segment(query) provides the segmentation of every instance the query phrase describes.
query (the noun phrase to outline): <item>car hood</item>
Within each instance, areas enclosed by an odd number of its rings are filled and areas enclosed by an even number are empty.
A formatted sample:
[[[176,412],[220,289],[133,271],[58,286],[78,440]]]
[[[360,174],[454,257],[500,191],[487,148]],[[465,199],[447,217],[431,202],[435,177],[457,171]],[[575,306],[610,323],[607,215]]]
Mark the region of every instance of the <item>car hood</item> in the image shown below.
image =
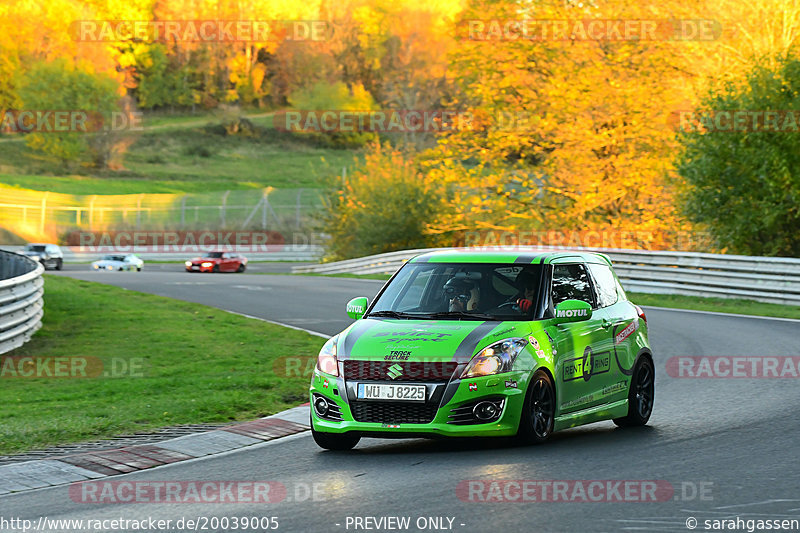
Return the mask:
[[[99,260],[92,263],[93,266],[98,266],[102,267],[109,266],[118,266],[126,264],[124,262],[107,260]]]
[[[445,361],[466,362],[479,350],[495,342],[510,337],[523,337],[530,333],[530,326],[527,322],[448,320],[411,320],[366,318],[357,321],[338,336],[337,355],[338,359],[372,360]]]
[[[193,263],[198,263],[209,262],[216,263],[221,261],[221,258],[209,258],[197,257],[190,260]]]

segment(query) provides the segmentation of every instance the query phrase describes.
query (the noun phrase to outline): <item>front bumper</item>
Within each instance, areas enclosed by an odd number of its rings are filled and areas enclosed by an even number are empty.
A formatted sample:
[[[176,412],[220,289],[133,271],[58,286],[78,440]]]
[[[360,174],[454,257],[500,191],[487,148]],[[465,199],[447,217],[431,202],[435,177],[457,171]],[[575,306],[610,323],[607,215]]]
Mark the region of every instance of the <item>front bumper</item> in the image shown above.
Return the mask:
[[[186,266],[185,269],[188,272],[213,272],[213,270],[214,266],[204,267],[199,264],[196,265]]]
[[[364,436],[389,438],[426,437],[514,436],[517,432],[527,387],[528,372],[513,372],[436,384],[424,383],[428,388],[427,401],[423,404],[411,402],[382,402],[358,400],[356,394],[357,382],[332,377],[315,370],[310,390],[311,416],[315,431],[334,433],[356,432]],[[482,422],[463,415],[471,411],[473,405],[483,401],[495,401],[502,407],[498,417],[489,422]],[[341,421],[321,418],[314,408],[315,395],[321,395],[340,412]],[[424,418],[426,414],[433,417],[431,421],[425,423],[398,421],[398,416],[408,419]],[[371,383],[398,383],[369,381]]]

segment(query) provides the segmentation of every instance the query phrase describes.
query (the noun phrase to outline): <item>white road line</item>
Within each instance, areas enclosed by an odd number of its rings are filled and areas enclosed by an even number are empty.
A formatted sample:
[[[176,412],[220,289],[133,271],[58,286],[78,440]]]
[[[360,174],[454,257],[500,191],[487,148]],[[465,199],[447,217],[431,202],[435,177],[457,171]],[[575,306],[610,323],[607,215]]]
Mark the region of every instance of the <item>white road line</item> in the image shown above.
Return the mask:
[[[658,310],[679,312],[701,314],[717,315],[727,317],[758,319],[774,321],[782,321],[800,323],[800,319],[796,319],[775,317],[762,316],[719,312],[696,310],[661,307],[642,305],[641,307],[648,309]]]
[[[295,326],[250,315],[226,309],[219,308],[222,310],[229,313],[236,315],[269,323],[276,325],[282,326],[291,329],[302,331],[312,335],[326,339],[330,338],[333,336],[303,328]]]

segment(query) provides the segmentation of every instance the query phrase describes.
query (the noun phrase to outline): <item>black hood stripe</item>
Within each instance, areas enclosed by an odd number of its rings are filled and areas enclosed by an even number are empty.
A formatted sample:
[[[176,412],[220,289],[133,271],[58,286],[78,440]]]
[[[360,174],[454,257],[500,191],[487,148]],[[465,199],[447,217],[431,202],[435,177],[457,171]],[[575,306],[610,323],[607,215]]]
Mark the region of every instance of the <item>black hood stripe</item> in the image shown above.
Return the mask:
[[[348,359],[353,349],[354,345],[363,334],[376,325],[376,322],[369,320],[364,320],[362,319],[355,324],[347,333],[344,340],[343,350],[343,354],[337,354],[337,359]]]
[[[499,321],[488,321],[482,323],[478,326],[464,338],[455,351],[452,361],[466,361],[471,358],[478,343],[490,332],[497,327],[500,323]]]

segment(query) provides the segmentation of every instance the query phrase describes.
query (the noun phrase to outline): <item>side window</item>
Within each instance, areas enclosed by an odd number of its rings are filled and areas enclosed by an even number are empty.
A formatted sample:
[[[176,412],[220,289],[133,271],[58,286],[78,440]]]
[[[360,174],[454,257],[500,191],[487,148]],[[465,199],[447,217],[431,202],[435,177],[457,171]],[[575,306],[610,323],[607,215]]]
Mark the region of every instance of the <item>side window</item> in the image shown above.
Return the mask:
[[[587,273],[583,265],[579,264],[570,264],[568,265],[554,265],[553,269],[552,298],[554,306],[563,301],[569,299],[581,300],[591,304],[594,308],[594,299],[591,287]]]
[[[588,267],[594,281],[595,291],[597,298],[598,307],[606,307],[612,305],[618,301],[617,283],[614,275],[610,267],[598,264],[589,264]]]

